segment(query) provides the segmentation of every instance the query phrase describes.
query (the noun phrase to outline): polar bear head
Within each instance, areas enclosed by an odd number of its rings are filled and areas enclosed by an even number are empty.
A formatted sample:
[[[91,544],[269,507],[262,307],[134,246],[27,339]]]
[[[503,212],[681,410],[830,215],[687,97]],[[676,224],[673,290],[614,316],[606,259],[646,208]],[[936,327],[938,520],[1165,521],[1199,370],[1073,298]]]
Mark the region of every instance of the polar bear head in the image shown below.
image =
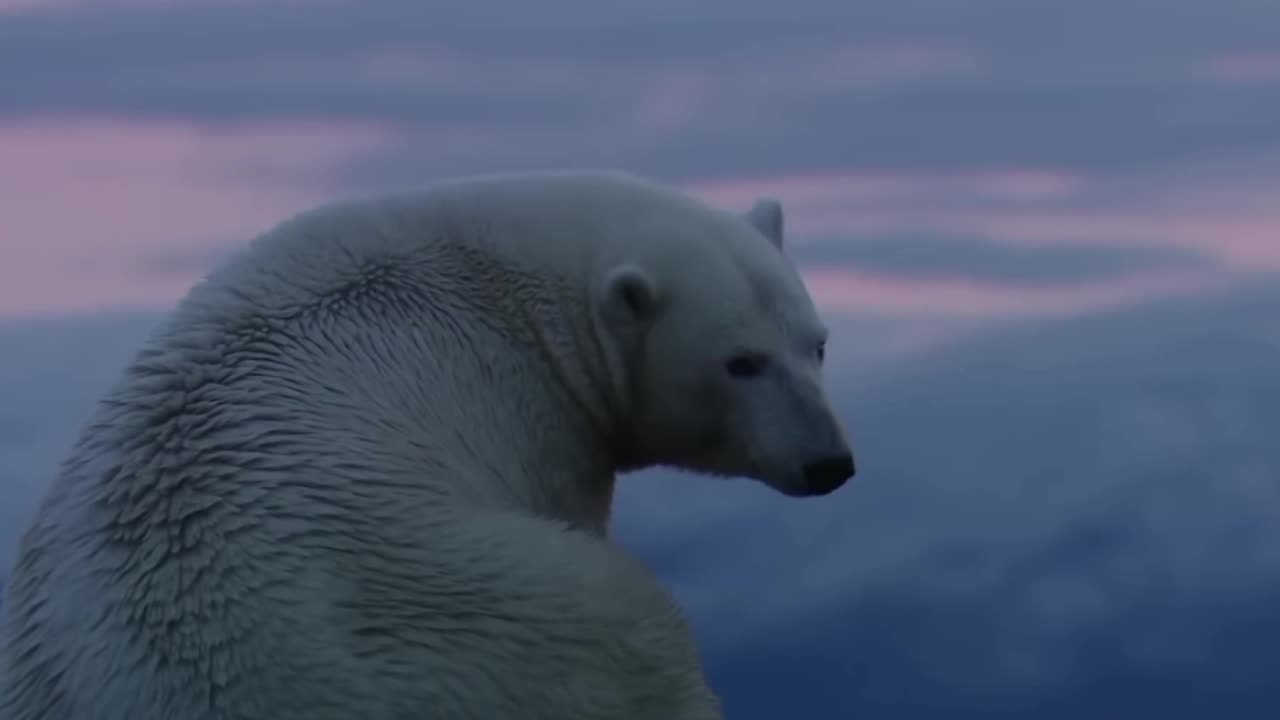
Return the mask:
[[[783,211],[777,200],[760,199],[745,214],[717,211],[692,201],[633,217],[629,227],[631,255],[600,272],[595,297],[599,319],[626,381],[630,427],[628,431],[639,465],[664,465],[713,474],[754,478],[790,496],[826,495],[843,485],[855,472],[854,461],[846,433],[829,402],[822,379],[827,331],[798,273],[783,253]]]

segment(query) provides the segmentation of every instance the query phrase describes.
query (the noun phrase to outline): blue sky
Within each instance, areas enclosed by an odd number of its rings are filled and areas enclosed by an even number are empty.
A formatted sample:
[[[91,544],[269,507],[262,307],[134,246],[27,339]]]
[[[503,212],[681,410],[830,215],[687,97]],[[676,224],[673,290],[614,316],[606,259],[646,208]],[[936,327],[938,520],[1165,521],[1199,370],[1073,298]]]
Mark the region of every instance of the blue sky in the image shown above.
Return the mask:
[[[830,499],[794,502],[755,485],[652,471],[625,480],[618,502],[618,538],[652,561],[691,611],[732,717],[954,717],[1275,717],[1280,704],[1265,675],[1279,661],[1280,449],[1280,229],[1280,4],[1240,0],[1050,0],[678,1],[644,3],[336,1],[0,0],[0,385],[0,570],[32,502],[95,400],[159,315],[222,254],[287,214],[330,198],[477,171],[567,166],[616,166],[678,184],[717,204],[744,209],[760,194],[779,195],[787,208],[791,248],[832,327],[831,384],[860,456],[858,479]]]

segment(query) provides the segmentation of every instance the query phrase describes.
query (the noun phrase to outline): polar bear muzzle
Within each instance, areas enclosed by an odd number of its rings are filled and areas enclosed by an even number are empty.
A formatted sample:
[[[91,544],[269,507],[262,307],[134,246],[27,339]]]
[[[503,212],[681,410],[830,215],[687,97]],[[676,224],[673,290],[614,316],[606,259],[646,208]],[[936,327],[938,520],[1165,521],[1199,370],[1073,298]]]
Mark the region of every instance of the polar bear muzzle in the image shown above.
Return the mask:
[[[820,496],[829,494],[840,488],[851,478],[855,475],[856,469],[854,459],[851,453],[845,452],[826,457],[807,463],[802,470],[804,482],[802,494],[812,496]]]

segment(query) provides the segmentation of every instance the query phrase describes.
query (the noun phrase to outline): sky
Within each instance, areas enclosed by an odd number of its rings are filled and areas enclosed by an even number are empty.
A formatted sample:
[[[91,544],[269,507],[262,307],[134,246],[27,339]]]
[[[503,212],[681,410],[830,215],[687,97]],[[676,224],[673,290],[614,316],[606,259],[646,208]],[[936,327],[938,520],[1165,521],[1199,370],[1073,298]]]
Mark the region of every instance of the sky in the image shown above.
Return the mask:
[[[852,429],[861,471],[849,488],[822,502],[790,501],[744,481],[719,482],[662,471],[624,479],[617,537],[652,561],[689,609],[733,718],[774,717],[791,709],[808,717],[1205,717],[1209,706],[1239,718],[1275,716],[1280,700],[1262,676],[1277,658],[1280,531],[1280,450],[1272,439],[1280,410],[1280,80],[1280,3],[1251,0],[799,0],[660,0],[638,3],[393,0],[0,0],[0,565],[0,574],[26,514],[94,402],[159,316],[225,253],[294,212],[331,199],[481,172],[566,167],[616,167],[675,184],[717,205],[745,210],[760,195],[780,197],[787,214],[788,248],[835,331],[830,352],[832,393]]]

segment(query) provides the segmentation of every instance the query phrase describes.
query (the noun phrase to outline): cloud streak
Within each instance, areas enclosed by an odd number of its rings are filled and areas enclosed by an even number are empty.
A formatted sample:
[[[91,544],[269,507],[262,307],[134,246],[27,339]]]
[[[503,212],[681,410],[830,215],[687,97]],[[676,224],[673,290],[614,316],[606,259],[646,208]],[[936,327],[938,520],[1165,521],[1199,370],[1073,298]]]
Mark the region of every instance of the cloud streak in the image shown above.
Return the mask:
[[[7,273],[0,269],[0,315],[71,311],[91,305],[160,305],[174,301],[226,245],[242,242],[293,211],[337,195],[493,170],[545,167],[617,166],[680,183],[714,201],[744,209],[759,193],[783,196],[797,253],[827,253],[810,267],[830,307],[898,303],[913,313],[970,301],[969,314],[1017,306],[1059,308],[1085,303],[1069,287],[1089,281],[1116,298],[1199,285],[1215,261],[1232,273],[1280,267],[1275,192],[1280,191],[1280,101],[1266,75],[1275,39],[1259,29],[1280,20],[1277,7],[1234,0],[1208,11],[1199,3],[1089,0],[1066,7],[1050,2],[883,0],[862,3],[810,0],[794,6],[721,0],[693,6],[670,0],[618,9],[554,0],[531,10],[487,2],[466,6],[386,0],[321,2],[55,3],[10,7],[0,32],[0,150],[22,160],[0,167]],[[1128,259],[1096,257],[1095,246],[1142,245]],[[841,256],[833,244],[803,245],[822,237],[861,238]],[[1158,10],[1171,21],[1150,33],[1149,16]],[[918,241],[873,247],[872,238],[909,238]],[[1192,254],[1213,255],[1199,267]]]
[[[0,247],[0,317],[74,311],[99,306],[164,306],[176,300],[197,277],[196,273],[138,276],[137,264],[150,254],[178,253],[230,237],[241,243],[292,213],[319,201],[339,185],[343,161],[384,141],[377,127],[257,125],[245,128],[202,127],[168,123],[137,124],[106,119],[82,119],[53,123],[16,123],[0,126],[0,212],[4,242]]]
[[[885,170],[985,170],[1015,165],[1102,171],[1193,163],[1207,152],[1250,152],[1280,142],[1280,98],[1267,83],[1237,81],[1244,58],[1267,58],[1276,40],[1261,29],[1280,24],[1280,11],[1263,3],[1234,0],[1213,7],[1187,0],[1157,6],[1148,0],[1074,2],[1068,10],[1046,0],[1017,4],[984,0],[958,5],[940,0],[901,0],[851,4],[817,0],[796,5],[714,2],[691,6],[670,0],[624,9],[553,0],[533,12],[488,2],[467,5],[374,0],[367,2],[257,2],[36,10],[11,14],[0,28],[0,112],[11,116],[96,113],[247,122],[311,119],[329,123],[379,123],[427,133],[514,131],[542,138],[508,157],[522,164],[616,163],[664,176],[688,178],[713,165],[720,173],[757,174],[788,167],[812,171],[852,166]],[[408,177],[437,151],[432,145],[409,143],[379,159],[384,171]],[[1151,13],[1169,17],[1160,32],[1150,32]],[[1078,37],[1089,38],[1089,56],[1082,61]]]
[[[844,268],[883,276],[1048,287],[1102,283],[1153,272],[1217,270],[1221,267],[1217,257],[1205,252],[1170,247],[1126,246],[1121,244],[1073,245],[1065,244],[1032,246],[1001,243],[979,238],[919,234],[868,238],[834,239],[796,244],[788,251],[797,261],[832,268]]]

